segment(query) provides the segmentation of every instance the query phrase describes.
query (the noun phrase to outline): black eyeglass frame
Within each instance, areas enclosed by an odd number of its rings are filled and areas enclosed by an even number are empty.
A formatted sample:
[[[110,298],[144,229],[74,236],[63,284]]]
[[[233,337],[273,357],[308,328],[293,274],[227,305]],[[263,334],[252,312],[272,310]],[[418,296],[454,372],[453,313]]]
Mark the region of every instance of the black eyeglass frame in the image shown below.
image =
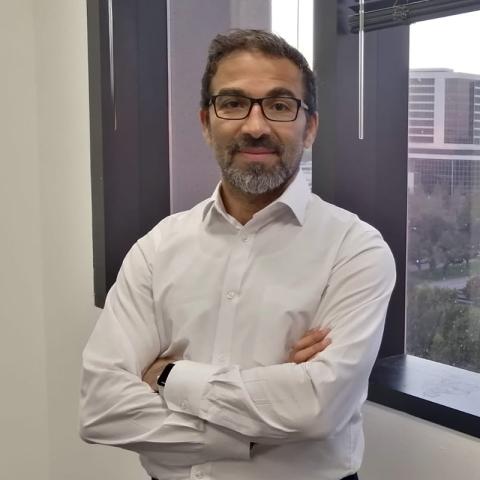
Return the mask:
[[[298,113],[301,108],[305,109],[308,113],[309,108],[303,100],[294,97],[288,96],[277,95],[258,98],[254,98],[243,95],[237,94],[220,94],[210,96],[209,105],[213,105],[216,116],[221,119],[226,120],[242,120],[248,117],[250,114],[254,104],[258,104],[259,105],[263,115],[266,119],[270,121],[286,123],[295,121],[298,117]],[[263,101],[271,98],[281,98],[295,100],[297,106],[297,110],[295,115],[293,119],[289,120],[282,120],[272,119],[267,116],[264,110],[263,105]],[[224,97],[226,96],[231,97],[248,99],[250,102],[250,106],[247,113],[243,117],[237,118],[228,118],[220,116],[217,111],[216,104],[216,99],[219,97]]]

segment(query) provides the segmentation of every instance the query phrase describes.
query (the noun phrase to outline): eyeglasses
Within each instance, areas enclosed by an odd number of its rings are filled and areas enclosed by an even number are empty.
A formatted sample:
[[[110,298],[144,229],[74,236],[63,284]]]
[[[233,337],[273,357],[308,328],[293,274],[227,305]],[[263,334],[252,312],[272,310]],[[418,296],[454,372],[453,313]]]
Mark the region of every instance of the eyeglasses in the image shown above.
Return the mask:
[[[281,122],[291,122],[296,120],[300,106],[308,111],[308,107],[302,100],[292,97],[282,96],[258,98],[252,98],[241,95],[235,95],[215,95],[210,97],[210,105],[213,105],[216,116],[221,119],[234,120],[240,120],[248,117],[254,104],[259,104],[265,118],[272,121]]]

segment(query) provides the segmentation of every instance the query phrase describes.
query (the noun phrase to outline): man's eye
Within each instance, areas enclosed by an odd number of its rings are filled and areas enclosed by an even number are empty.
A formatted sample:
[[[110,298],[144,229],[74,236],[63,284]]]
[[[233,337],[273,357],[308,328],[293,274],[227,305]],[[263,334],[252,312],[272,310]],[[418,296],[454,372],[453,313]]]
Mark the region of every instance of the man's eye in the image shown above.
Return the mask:
[[[228,108],[232,109],[234,108],[238,108],[241,106],[240,103],[240,102],[232,100],[233,101],[224,102],[222,105],[223,108]]]
[[[289,110],[289,106],[284,103],[276,102],[278,103],[273,104],[273,109],[277,111],[287,111]]]
[[[246,102],[241,100],[242,99],[231,98],[233,99],[225,99],[221,101],[219,105],[221,109],[242,109],[246,107]]]
[[[294,108],[294,107],[293,103],[288,101],[284,100],[277,99],[277,100],[271,102],[271,104],[267,106],[269,110],[274,111],[278,113],[284,113],[291,112]]]

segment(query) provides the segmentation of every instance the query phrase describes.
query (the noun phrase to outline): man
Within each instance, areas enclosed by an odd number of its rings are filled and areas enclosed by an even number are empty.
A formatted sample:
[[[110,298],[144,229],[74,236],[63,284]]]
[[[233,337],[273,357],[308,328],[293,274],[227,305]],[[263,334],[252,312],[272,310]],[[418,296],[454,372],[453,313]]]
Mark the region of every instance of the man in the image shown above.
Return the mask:
[[[366,397],[368,378],[381,341],[384,319],[395,276],[392,255],[378,232],[348,212],[331,205],[311,194],[299,169],[303,150],[311,146],[318,128],[314,76],[302,55],[280,38],[262,31],[240,30],[213,39],[202,83],[201,121],[204,137],[215,152],[223,177],[212,197],[186,212],[167,217],[132,248],[107,299],[104,310],[85,349],[81,407],[81,435],[86,441],[117,446],[136,451],[149,475],[160,480],[210,479],[327,480],[354,479],[363,455],[363,435],[360,409]]]

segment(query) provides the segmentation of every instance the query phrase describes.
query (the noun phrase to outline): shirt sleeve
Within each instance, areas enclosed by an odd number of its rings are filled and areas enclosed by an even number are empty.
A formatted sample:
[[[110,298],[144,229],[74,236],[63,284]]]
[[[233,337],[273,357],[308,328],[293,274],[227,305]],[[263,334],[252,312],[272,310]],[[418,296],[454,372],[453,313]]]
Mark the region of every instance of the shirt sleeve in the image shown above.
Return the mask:
[[[169,375],[165,389],[165,400],[172,411],[186,413],[253,438],[260,443],[276,443],[325,438],[341,430],[359,410],[366,398],[368,378],[379,350],[388,303],[395,281],[395,265],[390,251],[379,235],[369,233],[350,240],[349,245],[344,245],[344,250],[355,252],[350,254],[339,253],[339,259],[331,274],[328,286],[321,301],[314,323],[331,328],[331,345],[312,360],[298,365],[291,363],[242,369],[237,366],[219,367],[187,361],[178,362]]]
[[[104,309],[84,350],[80,406],[80,434],[84,441],[122,447],[149,456],[153,455],[165,465],[192,465],[217,460],[250,458],[250,440],[221,426],[209,423],[187,413],[171,411],[161,395],[154,393],[146,383],[142,382],[142,373],[165,348],[156,325],[151,286],[151,272],[145,250],[140,243],[136,243],[125,259],[116,282],[109,293]]]

